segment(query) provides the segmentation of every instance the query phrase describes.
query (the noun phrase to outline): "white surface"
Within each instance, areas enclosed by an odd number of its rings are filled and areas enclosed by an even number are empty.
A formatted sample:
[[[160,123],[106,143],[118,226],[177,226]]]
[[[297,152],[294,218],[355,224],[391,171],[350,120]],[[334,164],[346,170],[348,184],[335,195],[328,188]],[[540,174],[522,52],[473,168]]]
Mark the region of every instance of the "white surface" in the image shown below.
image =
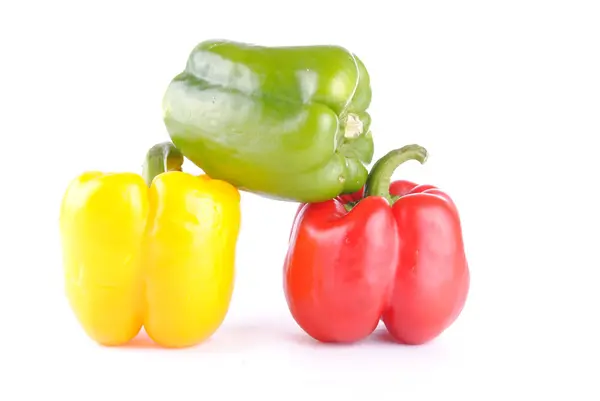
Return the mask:
[[[564,400],[598,400],[598,358],[599,182],[600,165],[595,144],[600,130],[600,12],[595,1],[451,1],[403,2],[396,7],[373,1],[265,2],[202,1],[142,2],[71,2],[57,0],[0,3],[0,101],[3,174],[0,201],[0,400],[43,399],[216,399],[276,395],[280,399],[458,399],[474,395],[477,399],[542,398],[553,394]],[[86,169],[139,171],[146,148],[168,137],[161,122],[160,99],[169,80],[183,67],[189,51],[198,41],[218,37],[271,45],[329,43],[342,44],[361,56],[371,74],[374,94],[371,110],[377,158],[391,148],[417,142],[430,149],[430,160],[424,167],[408,163],[395,175],[439,185],[450,193],[461,210],[473,283],[467,306],[457,323],[433,344],[415,349],[372,341],[350,347],[315,346],[293,322],[283,299],[281,267],[295,206],[243,194],[243,231],[239,240],[236,288],[228,319],[208,344],[178,352],[143,348],[107,349],[96,346],[82,334],[64,299],[58,237],[58,205],[68,180]]]

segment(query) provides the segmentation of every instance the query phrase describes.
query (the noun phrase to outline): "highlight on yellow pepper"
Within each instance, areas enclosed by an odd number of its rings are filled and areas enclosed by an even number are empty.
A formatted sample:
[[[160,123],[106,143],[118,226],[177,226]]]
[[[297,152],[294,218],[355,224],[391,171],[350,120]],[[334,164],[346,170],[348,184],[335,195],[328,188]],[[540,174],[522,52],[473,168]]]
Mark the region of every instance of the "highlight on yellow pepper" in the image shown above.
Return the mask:
[[[66,295],[70,306],[87,335],[99,344],[110,346],[124,345],[134,338],[143,326],[151,339],[160,346],[174,348],[189,347],[203,342],[213,335],[221,325],[228,311],[234,287],[235,255],[241,216],[239,191],[226,181],[209,179],[206,175],[196,176],[181,171],[184,156],[168,142],[154,146],[147,154],[143,175],[125,172],[119,173],[85,172],[70,183],[63,198],[60,213],[60,231],[62,246]]]

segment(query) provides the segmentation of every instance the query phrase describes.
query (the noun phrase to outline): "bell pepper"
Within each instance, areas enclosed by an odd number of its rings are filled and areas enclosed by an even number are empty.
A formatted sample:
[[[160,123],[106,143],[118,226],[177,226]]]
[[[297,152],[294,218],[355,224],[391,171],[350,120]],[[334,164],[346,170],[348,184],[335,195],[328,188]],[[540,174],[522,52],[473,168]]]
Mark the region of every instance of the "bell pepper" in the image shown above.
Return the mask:
[[[149,150],[144,168],[144,176],[130,172],[108,173],[92,171],[81,174],[70,183],[63,198],[60,213],[60,231],[62,244],[66,296],[77,320],[90,338],[103,345],[110,346],[124,345],[134,338],[143,327],[151,339],[160,346],[180,348],[195,345],[209,338],[220,326],[228,310],[233,289],[235,250],[240,223],[240,194],[231,184],[203,175],[199,177],[181,171],[183,156],[169,144],[160,144]]]
[[[229,182],[239,189],[275,199],[308,202],[324,201],[343,193],[353,193],[364,185],[368,172],[365,166],[371,163],[374,147],[367,110],[371,101],[370,77],[362,61],[355,55],[340,46],[324,46],[267,47],[229,41],[208,40],[198,44],[189,56],[184,70],[173,78],[167,88],[163,100],[163,117],[170,139],[183,155],[211,177]]]
[[[353,194],[318,203],[300,205],[290,235],[290,242],[284,265],[284,293],[291,314],[299,326],[309,335],[318,341],[347,343],[359,341],[370,335],[382,320],[393,341],[400,343],[416,345],[432,341],[453,324],[463,310],[470,286],[470,275],[465,252],[460,219],[456,206],[448,194],[431,185],[417,185],[409,181],[401,180],[391,183],[391,177],[398,166],[409,160],[427,161],[427,150],[417,145],[410,145],[390,152],[375,163],[368,177],[365,187]]]

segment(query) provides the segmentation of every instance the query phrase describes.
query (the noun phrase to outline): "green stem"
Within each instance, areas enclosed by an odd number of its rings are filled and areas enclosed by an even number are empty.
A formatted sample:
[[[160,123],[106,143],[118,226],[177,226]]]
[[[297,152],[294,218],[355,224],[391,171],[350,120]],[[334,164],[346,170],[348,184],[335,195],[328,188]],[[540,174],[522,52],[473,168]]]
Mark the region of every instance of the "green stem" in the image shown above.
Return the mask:
[[[424,165],[428,157],[428,153],[426,149],[418,145],[414,144],[405,146],[399,149],[392,150],[376,162],[372,168],[367,178],[365,186],[364,197],[373,196],[379,196],[384,197],[392,204],[397,200],[390,195],[389,189],[392,176],[397,168],[402,164],[410,160],[415,160]]]
[[[169,171],[182,171],[182,167],[184,160],[183,154],[170,142],[164,142],[155,145],[148,150],[143,166],[143,177],[147,185],[150,186],[154,178],[160,174]]]

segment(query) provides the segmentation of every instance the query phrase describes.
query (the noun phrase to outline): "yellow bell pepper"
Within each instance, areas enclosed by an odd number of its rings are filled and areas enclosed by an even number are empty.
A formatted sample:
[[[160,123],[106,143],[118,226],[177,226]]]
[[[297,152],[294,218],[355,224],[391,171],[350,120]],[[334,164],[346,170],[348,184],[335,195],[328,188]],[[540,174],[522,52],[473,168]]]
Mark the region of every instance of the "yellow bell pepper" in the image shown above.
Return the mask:
[[[60,228],[63,252],[65,289],[70,306],[87,335],[100,344],[112,346],[127,344],[144,327],[149,337],[157,344],[166,347],[188,347],[203,342],[217,331],[228,311],[234,284],[235,251],[240,225],[240,194],[235,187],[224,181],[210,179],[207,175],[195,176],[179,170],[184,158],[168,145],[161,144],[149,151],[144,171],[146,181],[138,174],[85,172],[70,183],[63,198],[60,214]],[[175,167],[168,165],[175,160]]]

